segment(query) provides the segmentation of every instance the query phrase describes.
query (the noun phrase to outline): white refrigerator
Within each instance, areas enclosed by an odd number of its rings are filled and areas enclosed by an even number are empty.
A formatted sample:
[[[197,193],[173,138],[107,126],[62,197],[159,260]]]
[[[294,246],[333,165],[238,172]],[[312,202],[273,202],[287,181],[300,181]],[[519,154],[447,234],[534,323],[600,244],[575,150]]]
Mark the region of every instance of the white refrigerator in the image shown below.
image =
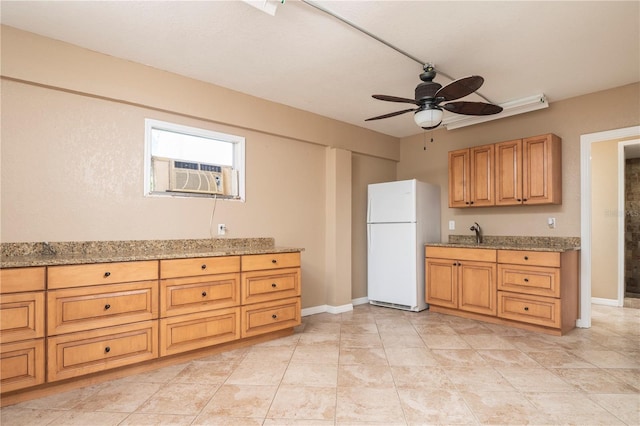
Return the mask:
[[[409,180],[372,184],[368,186],[367,236],[368,252],[368,299],[371,304],[413,311],[426,310],[424,268],[425,254],[424,245],[429,242],[440,242],[440,187],[414,180]]]

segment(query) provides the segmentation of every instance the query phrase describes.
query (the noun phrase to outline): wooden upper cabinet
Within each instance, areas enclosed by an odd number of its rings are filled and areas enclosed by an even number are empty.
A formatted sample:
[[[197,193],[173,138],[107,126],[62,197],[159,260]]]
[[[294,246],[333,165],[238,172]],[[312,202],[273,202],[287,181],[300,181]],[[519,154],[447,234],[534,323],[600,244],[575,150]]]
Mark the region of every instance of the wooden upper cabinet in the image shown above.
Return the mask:
[[[557,135],[549,134],[540,136],[527,138],[522,140],[523,152],[523,204],[561,204],[562,200],[561,151],[561,140]]]
[[[504,142],[496,144],[496,205],[543,204],[561,204],[562,188],[561,163],[561,139],[552,133],[518,140]]]
[[[492,144],[449,152],[449,207],[466,207],[491,206],[495,204],[494,173],[494,145]]]

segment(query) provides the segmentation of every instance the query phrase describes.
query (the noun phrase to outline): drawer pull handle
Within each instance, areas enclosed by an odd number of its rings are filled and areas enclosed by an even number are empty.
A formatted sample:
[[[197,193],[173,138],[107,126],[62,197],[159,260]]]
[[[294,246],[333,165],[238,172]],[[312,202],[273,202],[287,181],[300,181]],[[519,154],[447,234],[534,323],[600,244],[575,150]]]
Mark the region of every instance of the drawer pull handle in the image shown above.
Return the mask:
[[[528,256],[524,256],[524,260],[529,260],[529,257]]]
[[[527,282],[528,284],[529,280],[528,278],[524,278],[524,282]]]
[[[524,310],[527,311],[530,309],[528,307],[524,307]]]
[[[278,262],[277,261],[276,259],[272,259],[272,263],[274,264]]]
[[[112,274],[108,271],[104,273],[104,278],[107,278]]]
[[[207,296],[207,292],[205,291],[202,292],[202,297],[206,297]]]
[[[104,308],[106,310],[110,309],[111,305],[110,307],[110,304],[106,304]]]
[[[277,284],[275,283],[273,283],[271,284],[272,288],[276,288],[277,286]]]
[[[110,348],[108,345],[105,349],[105,353],[109,353],[110,352]]]
[[[273,319],[277,319],[277,315],[275,314],[273,314],[272,317]]]
[[[201,264],[201,269],[204,270],[208,267],[206,266],[208,265],[204,264],[202,266]]]

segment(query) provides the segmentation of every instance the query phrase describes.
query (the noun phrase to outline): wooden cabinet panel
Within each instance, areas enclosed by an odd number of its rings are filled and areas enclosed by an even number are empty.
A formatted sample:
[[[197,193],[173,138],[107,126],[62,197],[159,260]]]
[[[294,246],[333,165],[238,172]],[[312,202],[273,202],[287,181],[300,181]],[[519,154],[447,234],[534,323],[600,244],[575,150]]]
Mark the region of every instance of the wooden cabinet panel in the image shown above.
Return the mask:
[[[559,299],[507,292],[498,291],[498,317],[540,325],[555,328],[559,328],[561,324],[560,300]]]
[[[470,179],[471,174],[470,167],[470,152],[467,148],[462,150],[452,151],[448,152],[449,190],[449,207],[468,207],[470,200]]]
[[[240,328],[240,307],[230,308],[173,317],[160,320],[160,355],[165,356],[227,342],[239,339],[241,335]]]
[[[495,204],[494,169],[494,144],[475,147],[470,149],[471,157],[470,165],[471,177],[470,186],[471,184],[470,202],[470,206],[480,207],[481,206],[491,206]]]
[[[496,315],[496,264],[487,262],[476,262],[464,261],[459,263],[458,270],[459,302],[458,307],[460,310],[489,315]]]
[[[498,250],[497,257],[499,263],[504,263],[521,265],[532,266],[560,267],[561,265],[560,261],[561,255],[559,252],[522,251],[519,250]]]
[[[270,271],[255,271],[242,273],[242,304],[254,303],[291,297],[300,296],[300,268],[288,268]]]
[[[160,260],[160,279],[174,278],[218,274],[222,274],[240,272],[240,256],[222,256],[218,257],[209,257],[181,259]]]
[[[162,317],[172,316],[193,313],[240,305],[240,273],[227,274],[211,275],[198,277],[178,278],[161,280],[160,303],[160,313]]]
[[[301,324],[301,314],[300,297],[288,299],[254,304],[242,307],[242,337],[249,337],[296,326]]]
[[[57,336],[48,338],[47,347],[47,380],[51,382],[96,372],[153,359],[158,357],[158,321],[146,321],[137,323]]]
[[[493,249],[458,248],[454,247],[437,247],[427,246],[425,250],[426,257],[431,258],[477,261],[488,262],[496,262],[496,255],[497,251]]]
[[[6,294],[0,296],[0,343],[5,343],[37,338],[44,337],[45,314],[44,299],[44,292],[34,292],[32,293],[26,293]]]
[[[427,258],[425,264],[426,290],[426,302],[429,304],[452,308],[457,308],[458,304],[457,267],[457,262],[449,259],[435,259]]]
[[[45,267],[29,267],[27,268],[18,268],[0,269],[0,294],[10,293],[36,291],[45,290]]]
[[[242,271],[267,270],[271,269],[286,268],[300,267],[300,252],[294,252],[292,253],[279,253],[255,255],[246,255],[242,256]]]
[[[158,281],[144,281],[141,282],[56,290],[48,292],[47,300],[48,310],[48,334],[53,335],[124,324],[154,319],[158,317]]]
[[[138,261],[134,262],[121,262],[76,265],[54,266],[48,268],[48,289],[54,289],[80,287],[96,285],[110,284],[158,279],[158,261]]]
[[[45,382],[45,350],[44,339],[37,339],[19,342],[2,344],[0,346],[0,388],[3,393],[21,389],[41,384]]]
[[[495,170],[496,192],[496,205],[517,205],[522,204],[522,160],[522,140],[516,140],[497,143],[495,150],[496,161]]]
[[[561,157],[561,142],[560,138],[552,134],[547,134],[523,139],[523,201],[527,204],[561,204],[562,196]]]
[[[552,297],[560,297],[560,269],[543,267],[500,264],[498,266],[498,289],[501,290],[531,294]]]

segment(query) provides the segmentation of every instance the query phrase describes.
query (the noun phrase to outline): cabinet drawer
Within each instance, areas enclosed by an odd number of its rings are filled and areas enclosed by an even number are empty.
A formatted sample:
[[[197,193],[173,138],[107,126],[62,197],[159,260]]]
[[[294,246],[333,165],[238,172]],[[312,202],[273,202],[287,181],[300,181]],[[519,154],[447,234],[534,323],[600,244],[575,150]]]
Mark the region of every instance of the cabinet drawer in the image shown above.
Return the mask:
[[[160,320],[160,355],[164,356],[197,349],[235,340],[240,338],[240,307],[177,316]]]
[[[0,343],[5,343],[37,338],[44,337],[45,312],[44,305],[44,292],[35,292],[33,293],[20,293],[4,295],[0,296]]]
[[[0,388],[3,393],[38,385],[44,383],[45,379],[45,350],[44,339],[33,340],[4,344],[0,345]]]
[[[124,262],[58,266],[48,267],[48,289],[69,288],[87,286],[128,282],[158,279],[158,261],[142,261],[138,262]]]
[[[270,273],[263,271],[242,272],[242,305],[246,304],[286,298],[300,296],[300,268],[277,269]]]
[[[499,291],[498,294],[498,317],[534,324],[555,328],[559,328],[561,324],[560,299],[528,295]]]
[[[524,251],[506,250],[498,250],[498,263],[502,263],[537,266],[560,267],[560,252],[554,252]]]
[[[466,260],[471,261],[496,262],[496,250],[492,249],[458,248],[460,247],[437,247],[427,246],[425,249],[426,257],[443,259]]]
[[[207,275],[240,272],[240,256],[224,256],[220,257],[210,257],[182,259],[160,260],[160,275],[161,279],[182,277]]]
[[[69,334],[48,338],[47,351],[47,380],[51,382],[136,363],[156,358],[158,357],[158,324],[156,320],[78,333]]]
[[[160,305],[160,311],[161,317],[173,316],[235,306],[240,305],[240,273],[212,275],[206,276],[161,280]]]
[[[33,291],[45,290],[45,267],[33,267],[31,268],[20,268],[0,269],[0,293],[9,293]]]
[[[516,266],[504,264],[498,264],[498,289],[508,291],[551,297],[560,297],[560,268],[551,268],[531,266]]]
[[[242,256],[242,271],[248,271],[272,269],[298,267],[300,266],[300,252],[295,252],[293,253],[279,253],[255,255],[246,255]]]
[[[242,307],[242,337],[249,337],[296,326],[301,323],[301,312],[300,297],[283,300],[255,304]]]
[[[47,296],[48,316],[48,334],[53,335],[86,330],[154,319],[158,317],[158,281],[145,281],[140,282],[49,291]]]

